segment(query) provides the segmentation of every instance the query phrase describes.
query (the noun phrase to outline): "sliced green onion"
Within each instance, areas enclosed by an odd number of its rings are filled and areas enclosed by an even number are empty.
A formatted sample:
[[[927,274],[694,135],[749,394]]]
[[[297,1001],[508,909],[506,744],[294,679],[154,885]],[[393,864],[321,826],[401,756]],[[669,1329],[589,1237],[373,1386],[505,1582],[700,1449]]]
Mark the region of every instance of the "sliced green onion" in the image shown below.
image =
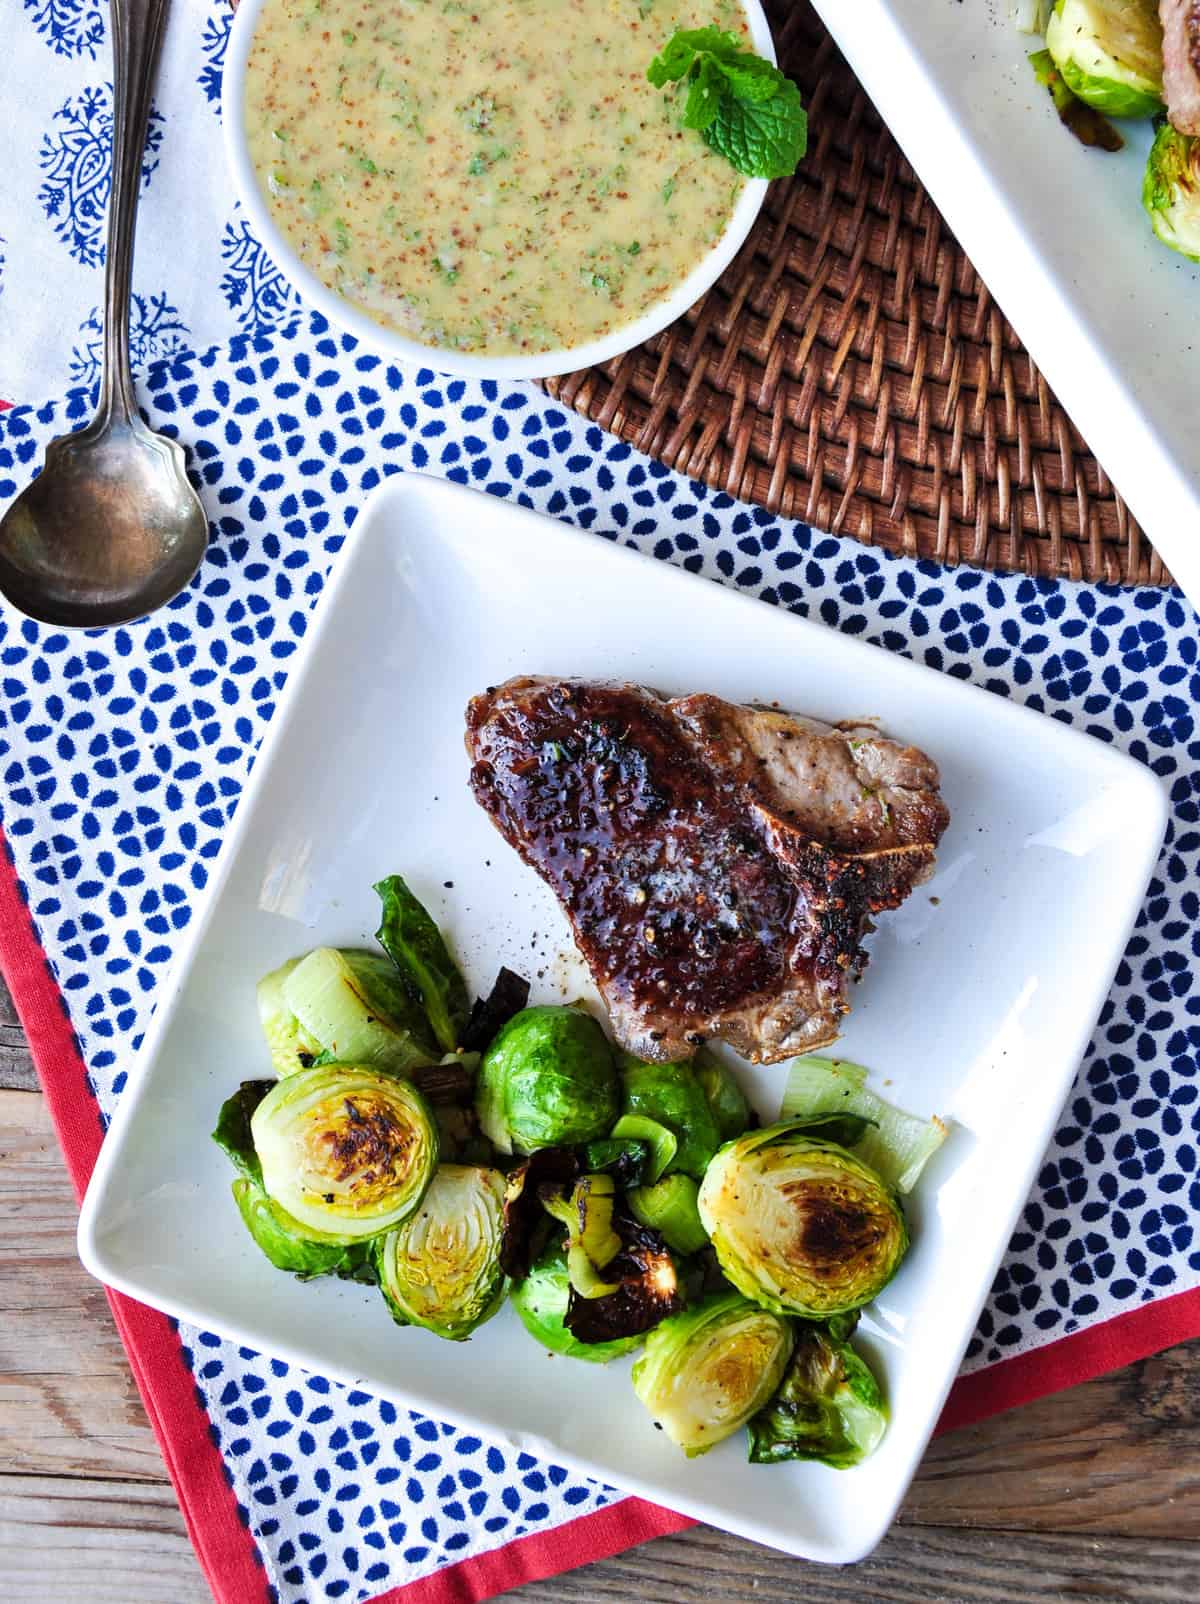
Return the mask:
[[[698,1251],[708,1244],[708,1237],[701,1222],[697,1206],[698,1182],[680,1171],[662,1178],[653,1185],[634,1188],[627,1193],[627,1202],[636,1219],[642,1224],[659,1232],[669,1247],[678,1254],[685,1256]]]

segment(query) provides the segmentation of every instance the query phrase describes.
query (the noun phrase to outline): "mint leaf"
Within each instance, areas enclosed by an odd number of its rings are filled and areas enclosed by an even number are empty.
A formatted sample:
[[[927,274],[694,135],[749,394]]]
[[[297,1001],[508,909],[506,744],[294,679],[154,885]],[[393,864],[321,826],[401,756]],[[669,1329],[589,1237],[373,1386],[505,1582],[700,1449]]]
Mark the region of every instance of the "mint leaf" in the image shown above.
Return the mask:
[[[646,77],[657,87],[688,81],[681,119],[683,126],[699,132],[711,148],[747,176],[768,178],[791,175],[806,149],[807,121],[798,88],[774,65],[744,48],[738,37],[713,26],[676,32],[650,64]]]
[[[792,175],[807,149],[807,120],[798,88],[786,78],[782,87],[771,99],[755,101],[740,99],[728,94],[721,97],[715,119],[702,133],[707,144],[744,175],[769,179]]]
[[[722,72],[710,55],[699,58],[699,70],[690,82],[682,122],[684,127],[701,131],[707,128],[716,117],[725,82]]]

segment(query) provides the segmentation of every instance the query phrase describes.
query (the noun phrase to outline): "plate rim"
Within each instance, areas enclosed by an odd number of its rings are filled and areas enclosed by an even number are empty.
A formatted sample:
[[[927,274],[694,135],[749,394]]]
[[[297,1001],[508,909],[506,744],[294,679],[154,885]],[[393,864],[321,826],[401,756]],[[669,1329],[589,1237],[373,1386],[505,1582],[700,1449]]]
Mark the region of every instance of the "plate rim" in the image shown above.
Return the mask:
[[[288,729],[314,666],[315,646],[337,614],[339,598],[374,530],[387,539],[389,519],[414,495],[445,499],[451,511],[468,509],[463,528],[473,527],[469,512],[487,493],[427,474],[405,472],[388,477],[371,493],[346,537],[313,615],[302,658],[288,679],[245,786],[212,876],[161,989],[143,1044],[135,1056],[82,1202],[76,1245],[84,1268],[100,1282],[189,1324],[220,1331],[235,1342],[262,1349],[263,1339],[182,1299],[164,1296],[108,1260],[99,1236],[108,1181],[118,1164],[165,1036],[181,1000],[196,957],[214,917],[272,767],[276,744]],[[1054,718],[857,637],[848,636],[815,619],[788,613],[789,625],[825,641],[834,636],[855,653],[883,653],[894,671],[939,684],[953,695],[984,697],[993,717],[1037,721],[1042,731],[1069,748],[1084,742],[1089,754],[1142,793],[1147,809],[1145,843],[1135,862],[1143,888],[1156,862],[1168,816],[1166,788],[1152,771],[1124,752]],[[823,1563],[853,1563],[870,1553],[889,1529],[927,1446],[961,1362],[961,1354],[948,1372],[908,1462],[873,1517],[860,1520],[850,1542],[804,1536],[804,1549],[785,1545],[778,1527],[735,1518],[705,1499],[669,1494],[672,1509],[788,1553]],[[659,1504],[664,1491],[632,1472],[620,1476],[540,1434],[509,1432],[436,1400],[352,1373],[324,1354],[271,1338],[269,1351],[305,1371],[315,1371],[428,1414],[449,1418],[484,1437],[556,1462]],[[560,538],[602,562],[653,563],[666,581],[683,587],[712,581],[625,545],[509,501],[487,496],[496,517],[539,529],[539,538]],[[1144,888],[1114,927],[1111,962],[1096,970],[1071,1055],[1060,1075],[1064,1100],[1144,897]],[[1040,1146],[1022,1172],[1010,1219],[992,1259],[990,1279],[1001,1260],[1043,1155]],[[719,606],[740,603],[745,617],[764,603],[756,596],[718,584]]]

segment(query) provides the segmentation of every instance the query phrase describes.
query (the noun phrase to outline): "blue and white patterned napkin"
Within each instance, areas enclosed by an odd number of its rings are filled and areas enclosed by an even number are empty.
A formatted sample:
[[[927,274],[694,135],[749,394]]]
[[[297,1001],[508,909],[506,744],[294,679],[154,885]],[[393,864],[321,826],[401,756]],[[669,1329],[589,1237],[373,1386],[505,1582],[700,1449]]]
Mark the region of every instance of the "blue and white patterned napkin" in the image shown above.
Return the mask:
[[[148,625],[78,637],[47,630],[0,609],[0,818],[83,1047],[102,1111],[112,1111],[178,934],[189,920],[327,573],[366,493],[387,473],[419,466],[562,517],[1029,703],[1125,747],[1170,782],[1174,816],[1158,874],[1057,1137],[969,1353],[968,1371],[1100,1324],[1112,1315],[1200,1285],[1191,1218],[1200,1203],[1196,1140],[1200,1010],[1191,973],[1200,944],[1200,757],[1195,618],[1175,593],[1042,584],[896,560],[776,520],[669,472],[521,386],[474,385],[390,366],[306,314],[241,219],[223,171],[218,90],[230,16],[223,0],[175,0],[147,148],[132,322],[136,362],[153,365],[143,391],[151,421],[188,441],[214,529],[208,560],[190,591]],[[268,1578],[285,1604],[366,1598],[615,1500],[606,1489],[196,1332],[185,1332],[187,1358]],[[97,0],[4,0],[8,22],[0,79],[6,174],[0,189],[0,397],[36,402],[0,416],[0,503],[24,485],[50,436],[86,418],[97,365],[111,99],[106,10]]]
[[[366,493],[388,473],[419,467],[546,511],[1023,701],[1129,751],[1169,782],[1174,814],[1159,868],[1075,1089],[968,1355],[968,1372],[1099,1324],[1115,1314],[1200,1285],[1200,1259],[1191,1222],[1200,1203],[1197,1161],[1199,1008],[1192,971],[1200,940],[1200,748],[1194,722],[1200,688],[1194,615],[1175,593],[1045,583],[899,560],[774,519],[672,473],[524,387],[450,381],[388,364],[308,314],[287,330],[152,368],[144,394],[151,423],[189,441],[214,530],[208,558],[192,589],[146,625],[70,637],[0,611],[0,818],[83,1047],[102,1111],[114,1107],[180,930],[188,923],[326,576]],[[283,1603],[370,1596],[618,1497],[575,1476],[322,1381],[199,1332],[185,1332],[189,1360],[249,1526]],[[51,435],[86,418],[91,398],[82,393],[0,416],[0,502],[22,486]]]

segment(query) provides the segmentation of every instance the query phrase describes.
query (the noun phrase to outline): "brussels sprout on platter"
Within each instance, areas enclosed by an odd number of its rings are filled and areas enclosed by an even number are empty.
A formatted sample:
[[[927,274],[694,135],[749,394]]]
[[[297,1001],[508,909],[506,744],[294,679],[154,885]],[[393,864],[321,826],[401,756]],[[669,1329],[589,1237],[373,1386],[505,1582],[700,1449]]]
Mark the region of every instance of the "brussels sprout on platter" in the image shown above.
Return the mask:
[[[293,958],[261,978],[256,987],[256,1001],[260,1023],[267,1045],[273,1067],[280,1079],[308,1066],[325,1051],[323,1045],[305,1030],[286,1002],[283,991],[284,982],[301,962],[301,958]]]
[[[1150,152],[1143,184],[1143,202],[1155,234],[1160,241],[1190,260],[1200,262],[1200,136],[1188,137],[1164,122],[1158,130]]]
[[[453,1052],[460,1044],[469,1016],[468,993],[463,979],[434,920],[399,875],[391,875],[373,886],[382,901],[381,924],[376,937],[424,1010],[438,1043],[445,1052]]]
[[[878,1383],[864,1360],[845,1342],[817,1326],[798,1326],[792,1356],[780,1386],[766,1406],[749,1421],[750,1461],[757,1463],[775,1463],[794,1459],[817,1460],[838,1469],[856,1465],[873,1452],[887,1428],[888,1414]]]
[[[402,1224],[373,1242],[374,1264],[383,1296],[398,1323],[421,1326],[449,1340],[463,1340],[496,1312],[504,1298],[504,1276],[499,1262],[505,1178],[491,1168],[441,1164],[415,1212]]]
[[[305,1280],[331,1274],[372,1284],[375,1280],[368,1244],[346,1244],[316,1240],[305,1236],[298,1226],[269,1196],[261,1184],[244,1175],[233,1182],[233,1196],[244,1224],[263,1254],[277,1269],[292,1273]]]
[[[715,1295],[664,1320],[647,1336],[645,1349],[633,1367],[633,1385],[638,1398],[671,1439],[691,1458],[703,1453],[745,1424],[775,1393],[792,1351],[793,1335],[790,1323],[734,1292]]]
[[[894,1274],[908,1246],[908,1233],[898,1200],[876,1173],[843,1147],[806,1133],[803,1122],[783,1123],[747,1134],[722,1148],[706,1173],[698,1198],[699,1215],[711,1239],[724,1274],[742,1293],[774,1311],[819,1320],[863,1306],[879,1293]]]
[[[546,1247],[529,1272],[511,1291],[511,1300],[518,1315],[530,1335],[553,1353],[594,1362],[606,1362],[641,1347],[642,1333],[600,1342],[583,1342],[573,1335],[564,1324],[571,1291],[565,1255],[559,1243],[551,1243]]]
[[[718,1057],[706,1048],[700,1047],[693,1061],[692,1068],[716,1124],[719,1140],[723,1142],[743,1134],[753,1123],[752,1111],[745,1095],[735,1076]]]
[[[483,1056],[478,1077],[475,1106],[482,1128],[499,1152],[529,1154],[540,1148],[586,1142],[607,1134],[617,1114],[617,1089],[611,1049],[601,1026],[590,1015],[576,1008],[544,1006],[526,1009],[509,1021]]]
[[[1069,89],[1082,101],[1110,117],[1149,117],[1163,108],[1162,33],[1157,0],[1058,0],[1046,28],[1046,47]]]
[[[402,1223],[418,1206],[438,1163],[437,1126],[421,1094],[409,1083],[364,1066],[333,1064],[311,1067],[276,1083],[254,1110],[250,1124],[265,1190],[306,1232],[349,1243],[375,1236]]]
[[[647,1063],[621,1052],[619,1059],[623,1119],[632,1116],[651,1120],[671,1131],[676,1139],[676,1153],[665,1170],[682,1170],[699,1180],[720,1144],[718,1125],[692,1066],[687,1063]]]

